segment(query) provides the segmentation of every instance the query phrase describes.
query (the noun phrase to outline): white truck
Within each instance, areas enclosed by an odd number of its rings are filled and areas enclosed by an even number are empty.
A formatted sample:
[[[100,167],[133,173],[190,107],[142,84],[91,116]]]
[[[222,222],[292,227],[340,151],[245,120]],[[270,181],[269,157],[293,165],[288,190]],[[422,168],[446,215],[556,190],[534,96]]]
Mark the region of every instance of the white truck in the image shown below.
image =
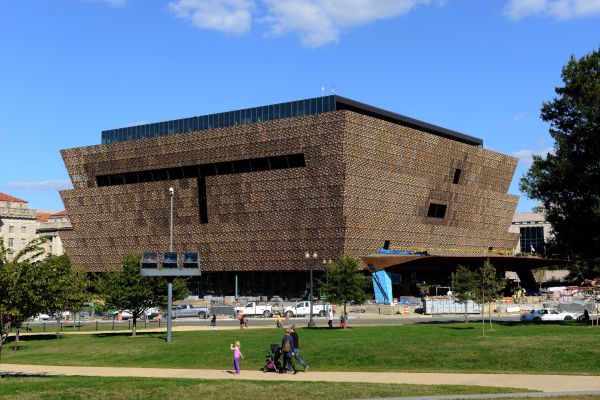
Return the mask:
[[[310,301],[299,301],[293,306],[286,306],[284,309],[285,315],[289,317],[309,315],[310,313]],[[322,317],[326,316],[329,309],[331,309],[331,305],[327,304],[317,304],[313,303],[313,315],[317,315]]]
[[[238,314],[242,313],[246,316],[261,316],[266,318],[270,318],[273,312],[272,310],[272,306],[268,304],[264,305],[260,305],[255,302],[248,302],[245,306],[239,307],[235,307]]]

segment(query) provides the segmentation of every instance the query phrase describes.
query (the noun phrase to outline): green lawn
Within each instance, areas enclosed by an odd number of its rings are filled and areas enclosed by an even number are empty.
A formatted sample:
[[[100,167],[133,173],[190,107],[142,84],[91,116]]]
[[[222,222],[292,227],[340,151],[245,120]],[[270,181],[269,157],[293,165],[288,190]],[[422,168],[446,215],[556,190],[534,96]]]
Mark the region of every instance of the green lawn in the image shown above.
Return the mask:
[[[533,373],[574,374],[600,375],[600,329],[575,324],[495,324],[495,330],[482,337],[480,323],[464,324],[421,324],[385,327],[362,327],[345,330],[333,329],[299,329],[303,356],[314,371],[387,371]],[[165,334],[143,334],[134,339],[126,335],[65,335],[59,340],[48,337],[27,337],[18,351],[10,350],[10,343],[5,346],[1,362],[12,363],[68,365],[229,369],[231,361],[229,343],[239,339],[246,359],[242,361],[242,369],[260,369],[270,343],[280,343],[283,331],[275,329],[241,330],[174,332],[173,344],[167,345],[164,340]]]
[[[277,382],[232,380],[226,381],[179,379],[69,377],[54,377],[50,378],[40,377],[8,377],[0,380],[0,399],[22,400],[53,399],[113,399],[118,400],[171,398],[180,400],[193,399],[222,399],[226,400],[275,399],[284,398],[288,400],[322,399],[326,400],[410,396],[427,396],[447,394],[465,394],[506,393],[520,391],[502,388],[438,385],[409,385],[317,382]]]

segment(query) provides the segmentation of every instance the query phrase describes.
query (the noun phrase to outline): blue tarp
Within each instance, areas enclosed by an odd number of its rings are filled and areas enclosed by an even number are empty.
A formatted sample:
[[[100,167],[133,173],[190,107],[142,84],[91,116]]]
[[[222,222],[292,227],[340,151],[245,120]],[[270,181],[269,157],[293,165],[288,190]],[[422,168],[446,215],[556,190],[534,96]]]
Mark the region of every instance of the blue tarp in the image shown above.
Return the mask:
[[[378,304],[392,304],[393,300],[391,274],[385,270],[382,270],[372,273],[373,285],[375,293],[375,299]]]
[[[404,255],[408,255],[411,253],[407,250],[394,250],[384,249],[382,248],[378,250],[377,253],[382,254],[391,254]]]

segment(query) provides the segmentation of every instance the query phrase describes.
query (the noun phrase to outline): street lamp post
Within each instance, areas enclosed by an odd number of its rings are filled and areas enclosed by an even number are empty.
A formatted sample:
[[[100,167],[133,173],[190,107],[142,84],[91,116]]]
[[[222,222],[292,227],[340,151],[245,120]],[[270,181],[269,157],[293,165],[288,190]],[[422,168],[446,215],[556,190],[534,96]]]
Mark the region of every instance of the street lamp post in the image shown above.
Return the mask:
[[[313,316],[313,301],[314,303],[313,294],[313,276],[314,264],[319,255],[315,252],[311,253],[307,251],[305,254],[305,257],[310,264],[310,288],[309,299],[310,305],[309,314],[309,320],[308,327],[312,328],[315,327],[315,324]]]
[[[168,301],[167,310],[168,308],[167,317],[167,343],[172,343],[172,284],[173,280],[172,276],[167,278],[168,286]],[[172,252],[173,250],[173,208],[174,192],[174,188],[170,186],[169,190],[170,204],[170,212],[169,235],[169,251]]]
[[[174,192],[174,188],[170,186],[169,190],[170,204],[170,215],[169,236],[169,251],[172,252],[173,250],[173,208]]]

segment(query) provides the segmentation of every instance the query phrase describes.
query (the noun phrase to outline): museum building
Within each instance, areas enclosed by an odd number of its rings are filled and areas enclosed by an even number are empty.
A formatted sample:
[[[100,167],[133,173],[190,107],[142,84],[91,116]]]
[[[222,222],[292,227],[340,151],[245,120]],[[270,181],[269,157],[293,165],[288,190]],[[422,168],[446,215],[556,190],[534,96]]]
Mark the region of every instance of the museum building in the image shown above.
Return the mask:
[[[486,248],[513,250],[520,235],[508,232],[518,199],[507,193],[518,159],[485,149],[480,139],[335,95],[118,129],[102,131],[102,144],[61,151],[74,188],[60,192],[74,230],[62,234],[63,244],[73,263],[94,273],[119,264],[127,253],[166,252],[169,245],[170,206],[169,187],[174,187],[173,251],[199,251],[203,274],[197,291],[203,293],[232,294],[234,281],[239,279],[240,294],[303,293],[308,269],[325,270],[320,260],[335,259],[343,254],[368,255],[381,247],[385,240],[404,248],[479,253]],[[305,251],[318,252],[319,258],[312,267],[304,257]]]

